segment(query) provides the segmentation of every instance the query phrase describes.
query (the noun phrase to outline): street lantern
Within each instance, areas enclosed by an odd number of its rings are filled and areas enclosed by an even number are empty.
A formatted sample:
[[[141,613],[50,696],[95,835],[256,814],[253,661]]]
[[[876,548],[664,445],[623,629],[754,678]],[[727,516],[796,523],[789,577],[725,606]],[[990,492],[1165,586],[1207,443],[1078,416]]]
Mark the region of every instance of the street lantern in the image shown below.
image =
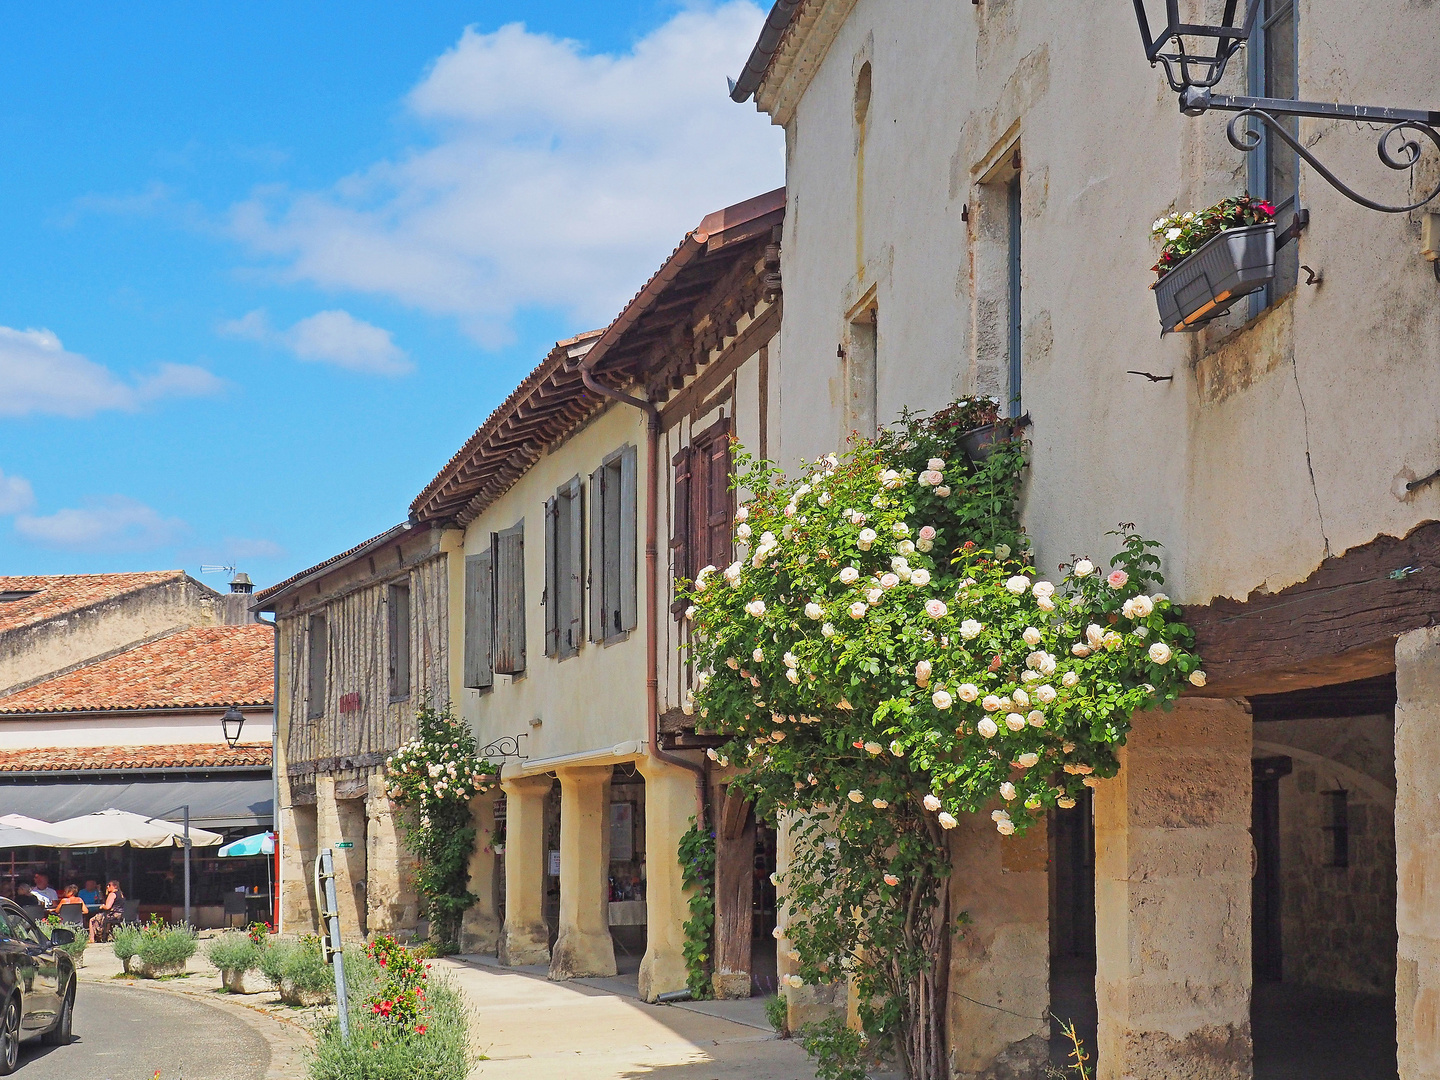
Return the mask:
[[[240,709],[233,705],[227,709],[222,718],[222,727],[226,741],[233,749],[239,742],[244,723],[244,718]]]
[[[1204,12],[1205,0],[1133,0],[1147,60],[1163,65],[1170,88],[1178,94],[1181,113],[1197,117],[1212,109],[1236,113],[1227,126],[1227,139],[1236,149],[1246,153],[1259,147],[1263,132],[1248,125],[1251,119],[1291,149],[1342,194],[1361,205],[1384,213],[1404,213],[1425,205],[1440,195],[1440,182],[1416,201],[1392,206],[1363,197],[1336,178],[1278,118],[1286,116],[1385,123],[1376,148],[1385,167],[1402,172],[1413,170],[1424,154],[1423,138],[1440,154],[1440,111],[1338,104],[1287,99],[1218,94],[1212,90],[1223,78],[1228,61],[1249,41],[1262,0],[1245,0],[1245,12],[1240,11],[1241,0],[1226,0],[1220,23],[1184,22],[1179,8]],[[1159,10],[1164,12],[1163,30],[1152,34],[1151,11],[1157,15],[1153,25],[1160,26]],[[1298,212],[1291,233],[1303,228],[1303,215]]]
[[[1260,5],[1260,0],[1247,0],[1246,9],[1241,13],[1239,0],[1226,0],[1221,22],[1217,24],[1184,21],[1180,12],[1181,0],[1133,0],[1147,57],[1152,65],[1163,64],[1170,87],[1180,95],[1190,88],[1212,88],[1222,80],[1228,60],[1248,42]],[[1153,37],[1147,8],[1157,12],[1162,6],[1164,10],[1164,29]],[[1202,0],[1183,0],[1187,9],[1198,8],[1202,17],[1205,5]],[[1195,39],[1187,45],[1187,38]]]

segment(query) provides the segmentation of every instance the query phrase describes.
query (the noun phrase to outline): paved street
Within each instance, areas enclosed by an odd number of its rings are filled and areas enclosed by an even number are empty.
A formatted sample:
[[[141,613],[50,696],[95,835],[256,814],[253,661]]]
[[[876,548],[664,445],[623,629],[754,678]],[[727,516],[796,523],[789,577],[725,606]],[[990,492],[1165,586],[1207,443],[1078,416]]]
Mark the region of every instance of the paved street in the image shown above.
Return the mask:
[[[757,1002],[700,1003],[685,1007],[647,1005],[634,997],[634,976],[558,983],[548,981],[540,969],[509,969],[462,962],[442,962],[465,993],[470,1008],[476,1049],[487,1056],[472,1072],[472,1080],[623,1080],[642,1076],[656,1080],[804,1080],[815,1075],[800,1045],[776,1038],[764,1023]]]
[[[155,1080],[264,1080],[271,1058],[269,1046],[253,1027],[229,1012],[186,996],[122,986],[106,986],[84,981],[79,988],[74,1025],[75,1041],[67,1047],[45,1047],[37,1041],[24,1044],[17,1076],[27,1080]]]

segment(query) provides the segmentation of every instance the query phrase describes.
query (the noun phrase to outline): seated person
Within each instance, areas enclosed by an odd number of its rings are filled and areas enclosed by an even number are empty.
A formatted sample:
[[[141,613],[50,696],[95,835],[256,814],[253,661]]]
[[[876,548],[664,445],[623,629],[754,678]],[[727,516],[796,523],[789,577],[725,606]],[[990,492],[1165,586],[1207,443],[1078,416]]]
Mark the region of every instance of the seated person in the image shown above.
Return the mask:
[[[38,913],[43,910],[44,904],[34,893],[31,884],[24,881],[17,883],[15,903],[22,908],[27,909],[38,917]]]
[[[107,939],[113,931],[123,920],[123,905],[124,897],[118,880],[107,881],[105,898],[89,921],[90,940],[93,944]]]
[[[41,901],[47,909],[53,908],[58,899],[56,891],[49,886],[48,874],[42,871],[38,871],[33,874],[33,892]]]
[[[98,907],[102,898],[96,879],[86,879],[84,887],[80,889],[78,895],[85,904],[91,908]]]
[[[79,887],[74,883],[65,886],[54,908],[56,914],[62,914],[68,910],[78,908],[81,915],[87,917],[90,913],[90,908],[79,896]]]

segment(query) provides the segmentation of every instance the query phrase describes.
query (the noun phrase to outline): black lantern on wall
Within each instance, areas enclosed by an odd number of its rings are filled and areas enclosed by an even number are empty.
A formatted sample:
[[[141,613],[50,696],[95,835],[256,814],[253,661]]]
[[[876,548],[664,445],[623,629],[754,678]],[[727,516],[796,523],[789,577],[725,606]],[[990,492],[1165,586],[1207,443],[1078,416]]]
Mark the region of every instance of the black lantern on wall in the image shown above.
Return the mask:
[[[240,709],[232,705],[227,709],[222,718],[222,728],[226,741],[231,748],[236,747],[239,742],[244,723],[244,718]]]
[[[1133,0],[1147,57],[1153,65],[1163,64],[1170,87],[1179,94],[1193,87],[1212,88],[1222,80],[1228,60],[1249,41],[1261,0],[1249,0],[1242,14],[1239,0],[1226,0],[1221,23],[1186,22],[1180,13],[1181,0]],[[1162,6],[1164,10],[1164,26],[1158,35],[1152,35],[1152,25],[1147,8],[1156,11],[1157,17]],[[1203,15],[1204,0],[1185,0],[1185,6],[1200,8]]]
[[[1440,183],[1414,202],[1392,206],[1363,197],[1335,177],[1277,117],[1289,116],[1386,123],[1376,148],[1384,166],[1400,172],[1413,170],[1425,152],[1424,139],[1440,154],[1440,111],[1338,104],[1288,99],[1217,94],[1212,90],[1224,77],[1228,61],[1250,41],[1263,0],[1242,0],[1224,0],[1220,23],[1187,22],[1181,10],[1203,14],[1208,0],[1132,0],[1148,61],[1163,66],[1170,87],[1178,94],[1181,112],[1195,117],[1214,109],[1238,113],[1229,123],[1226,137],[1235,148],[1245,153],[1257,149],[1262,139],[1261,125],[1274,138],[1284,143],[1342,194],[1363,206],[1386,213],[1403,213],[1421,207],[1440,195]]]

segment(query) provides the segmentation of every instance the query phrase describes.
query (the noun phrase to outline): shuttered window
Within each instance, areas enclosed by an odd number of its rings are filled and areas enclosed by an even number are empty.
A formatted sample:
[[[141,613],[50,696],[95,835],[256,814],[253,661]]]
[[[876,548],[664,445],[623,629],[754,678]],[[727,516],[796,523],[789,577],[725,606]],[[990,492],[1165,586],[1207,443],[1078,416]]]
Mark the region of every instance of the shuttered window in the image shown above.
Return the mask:
[[[464,626],[464,685],[469,688],[486,689],[493,686],[492,648],[494,625],[494,610],[493,551],[487,550],[479,554],[468,556],[465,561]]]
[[[312,615],[309,620],[307,637],[308,659],[308,678],[306,715],[310,720],[325,716],[328,669],[328,640],[326,619],[324,615]]]
[[[583,483],[577,475],[560,488],[546,504],[546,585],[543,600],[546,622],[545,654],[562,660],[577,655],[583,642],[584,576],[584,538]]]
[[[629,445],[611,454],[591,476],[591,639],[599,641],[612,639],[634,629],[638,620],[636,565],[637,555],[637,458],[635,446]]]
[[[509,529],[494,534],[492,545],[494,573],[494,613],[493,668],[495,673],[516,675],[524,673],[526,665],[525,624],[524,521]]]
[[[723,418],[692,439],[691,446],[675,457],[674,535],[671,544],[675,578],[689,580],[708,564],[722,569],[731,561],[733,554],[733,533],[734,497],[730,489],[731,459],[731,421]],[[677,599],[671,609],[678,615],[686,604]]]
[[[387,593],[387,616],[389,668],[389,698],[391,702],[407,700],[410,695],[410,636],[411,632],[410,589],[408,584],[391,584]]]

